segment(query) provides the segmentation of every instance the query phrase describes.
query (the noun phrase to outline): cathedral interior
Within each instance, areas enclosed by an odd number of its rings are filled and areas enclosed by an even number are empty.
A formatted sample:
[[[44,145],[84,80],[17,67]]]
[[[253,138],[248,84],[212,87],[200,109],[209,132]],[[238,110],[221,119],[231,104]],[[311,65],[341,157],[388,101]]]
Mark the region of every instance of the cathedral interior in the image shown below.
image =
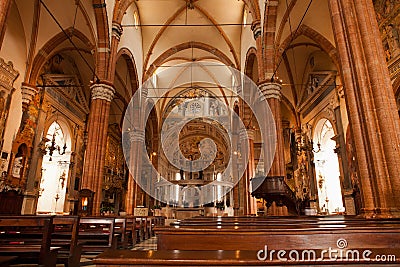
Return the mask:
[[[143,209],[150,213],[158,209],[168,218],[184,218],[196,215],[212,216],[267,215],[356,215],[364,217],[398,217],[400,213],[400,39],[400,2],[396,0],[285,0],[94,0],[90,1],[4,0],[0,2],[0,172],[0,214],[61,214],[92,215],[124,213],[130,215]]]

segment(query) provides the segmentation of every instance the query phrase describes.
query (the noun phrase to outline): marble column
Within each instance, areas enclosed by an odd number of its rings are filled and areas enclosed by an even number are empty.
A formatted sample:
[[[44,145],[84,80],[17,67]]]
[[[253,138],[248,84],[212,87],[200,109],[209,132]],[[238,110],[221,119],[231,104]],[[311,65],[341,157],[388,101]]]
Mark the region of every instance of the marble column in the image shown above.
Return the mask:
[[[115,93],[115,90],[112,85],[103,82],[94,84],[91,87],[91,105],[87,129],[88,133],[88,138],[86,152],[84,162],[83,174],[81,186],[81,189],[88,189],[94,192],[94,196],[92,214],[96,215],[100,214],[100,207],[102,199],[102,188],[104,169],[106,151],[107,135],[109,117],[110,105]]]
[[[247,195],[246,193],[247,201],[248,205],[247,214],[256,214],[257,212],[257,205],[256,198],[252,197],[251,194],[252,190],[250,180],[252,178],[255,176],[255,169],[254,148],[254,130],[252,129],[247,129],[247,135],[249,143],[248,152],[249,150],[248,160],[248,164],[246,169],[247,177],[246,186],[247,184]]]
[[[286,172],[284,156],[284,142],[282,126],[281,115],[281,84],[273,82],[264,82],[259,85],[260,90],[268,102],[273,116],[276,130],[275,154],[271,151],[273,151],[271,141],[264,137],[263,143],[264,165],[264,172],[267,177],[286,177]],[[267,132],[268,123],[271,122],[263,121],[258,124],[260,124],[260,128]],[[280,215],[279,209],[272,208],[267,214],[274,215]],[[272,159],[272,166],[271,164]]]
[[[275,153],[272,164],[271,168],[269,169],[268,159],[272,156],[270,148],[267,144],[270,140],[263,140],[264,163],[265,175],[273,177],[285,177],[286,170],[284,158],[284,143],[282,126],[281,113],[281,84],[272,82],[265,82],[259,85],[259,89],[267,100],[271,110],[273,117],[275,121],[276,133],[276,142]],[[261,122],[260,126],[268,122]]]
[[[340,63],[349,118],[349,123],[353,137],[358,165],[358,176],[361,186],[361,191],[363,206],[361,213],[366,217],[400,217],[400,155],[400,127],[394,95],[388,71],[372,0],[328,0],[332,20],[335,39],[340,59]]]
[[[130,154],[129,167],[130,173],[128,183],[128,188],[126,196],[126,210],[128,214],[133,214],[134,210],[138,203],[137,202],[138,191],[140,188],[135,179],[140,179],[141,169],[140,167],[142,163],[141,160],[141,150],[142,152],[141,146],[143,146],[145,141],[145,136],[144,131],[137,130],[133,131],[133,129],[130,133]]]

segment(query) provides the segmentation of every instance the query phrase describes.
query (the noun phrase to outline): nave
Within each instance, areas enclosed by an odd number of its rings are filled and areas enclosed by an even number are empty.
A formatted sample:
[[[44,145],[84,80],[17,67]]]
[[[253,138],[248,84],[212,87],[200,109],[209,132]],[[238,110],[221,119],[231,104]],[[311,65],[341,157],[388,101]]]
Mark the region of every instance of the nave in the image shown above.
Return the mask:
[[[279,258],[309,256],[328,250],[324,264],[335,264],[330,256],[340,250],[340,260],[347,264],[354,263],[343,259],[365,251],[367,257],[385,256],[387,261],[397,258],[397,221],[400,215],[400,2],[395,0],[66,0],[1,0],[0,6],[0,211],[3,242],[0,252],[12,257],[3,261],[30,261],[51,266],[58,262],[75,266],[82,263],[103,265],[122,264],[219,265],[282,265]],[[157,241],[157,250],[153,252],[131,251],[137,243]]]

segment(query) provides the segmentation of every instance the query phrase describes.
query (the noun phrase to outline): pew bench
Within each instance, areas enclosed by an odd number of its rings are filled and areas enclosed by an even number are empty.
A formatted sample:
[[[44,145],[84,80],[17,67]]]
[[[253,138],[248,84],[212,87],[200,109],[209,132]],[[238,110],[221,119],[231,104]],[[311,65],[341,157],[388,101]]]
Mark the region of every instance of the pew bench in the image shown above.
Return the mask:
[[[80,219],[79,216],[57,216],[53,218],[54,230],[51,236],[51,242],[52,246],[56,246],[60,247],[57,257],[57,263],[61,263],[65,266],[79,266],[81,257],[82,249],[83,242],[78,242],[79,224]]]
[[[237,250],[233,251],[225,250],[203,251],[174,250],[170,251],[143,251],[117,250],[109,250],[97,256],[92,262],[98,267],[115,266],[123,267],[121,266],[264,266],[301,265],[334,266],[353,265],[357,266],[364,265],[373,265],[382,266],[383,262],[387,266],[397,266],[400,262],[400,257],[392,258],[389,260],[378,262],[374,260],[377,255],[394,255],[398,250],[389,249],[381,250],[376,250],[371,254],[367,256],[370,260],[360,257],[355,260],[351,256],[344,254],[338,258],[330,258],[328,254],[319,249],[315,249],[315,254],[310,254],[299,251],[298,259],[294,253],[290,259],[289,252],[279,258],[276,253],[267,250],[267,257],[264,258],[265,250],[260,253],[256,250]]]
[[[141,217],[135,216],[128,216],[126,217],[127,221],[127,226],[126,226],[129,231],[130,235],[129,238],[131,241],[132,246],[146,239],[145,238],[144,232],[145,234],[144,222]]]
[[[107,249],[116,249],[117,245],[117,239],[119,236],[119,234],[115,234],[114,229],[115,219],[112,217],[81,217],[79,227],[78,242],[82,244],[82,253],[95,253],[102,252]]]
[[[57,254],[61,247],[51,247],[51,236],[53,229],[53,217],[49,216],[0,216],[0,256],[15,256],[18,258],[12,262],[18,264],[39,264],[39,266],[56,266]]]
[[[114,229],[114,233],[118,235],[117,238],[117,247],[120,248],[126,249],[128,246],[128,239],[130,235],[133,235],[129,232],[132,230],[127,228],[127,218],[120,217],[116,217],[115,220]]]
[[[17,257],[15,256],[0,256],[0,266],[3,267],[7,267],[11,264],[12,264],[13,261],[17,259]]]
[[[345,239],[349,245],[361,248],[400,248],[400,227],[397,225],[386,225],[366,226],[361,224],[352,226],[334,225],[322,227],[306,225],[305,226],[300,225],[284,226],[259,225],[257,226],[241,225],[229,226],[220,225],[214,226],[208,226],[168,227],[160,227],[155,229],[158,239],[158,250],[249,250],[260,249],[267,245],[274,249],[307,249],[311,246],[312,248],[321,249],[335,247],[339,239]]]

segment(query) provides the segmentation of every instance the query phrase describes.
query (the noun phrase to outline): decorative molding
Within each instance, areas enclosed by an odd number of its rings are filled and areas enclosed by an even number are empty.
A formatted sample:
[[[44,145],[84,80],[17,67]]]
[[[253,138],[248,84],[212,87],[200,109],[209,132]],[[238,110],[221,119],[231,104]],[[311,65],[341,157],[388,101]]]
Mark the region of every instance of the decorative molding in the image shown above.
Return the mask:
[[[79,117],[85,116],[90,111],[88,102],[80,82],[78,78],[74,75],[58,74],[44,74],[45,83],[51,87],[46,88],[46,93],[47,93],[58,102],[64,106],[73,113]]]
[[[259,85],[259,88],[261,92],[262,92],[266,99],[273,98],[277,98],[275,99],[281,100],[282,93],[281,90],[281,85],[282,84],[270,82],[272,83],[264,83]]]
[[[340,106],[339,97],[338,99],[338,95],[337,93],[333,95],[330,99],[330,107],[333,109],[331,110],[335,110],[338,107]]]
[[[266,2],[266,5],[269,6],[278,6],[279,2],[280,1],[274,0],[270,0]]]
[[[8,94],[13,88],[13,85],[15,81],[19,75],[18,71],[14,69],[12,62],[10,62],[6,63],[3,58],[0,58],[0,86],[5,89],[6,89]]]
[[[247,135],[249,140],[255,140],[255,130],[253,129],[247,129]]]
[[[22,84],[21,88],[22,98],[22,102],[26,104],[29,104],[37,93],[38,93],[39,89],[35,87],[31,86],[27,84]]]
[[[243,128],[241,128],[239,132],[239,136],[240,140],[244,140],[245,141],[250,139],[249,135],[248,134],[248,130],[247,130]]]
[[[115,93],[115,89],[111,86],[106,84],[93,84],[91,87],[91,98],[92,100],[99,99],[105,100],[111,102],[113,99]]]
[[[341,86],[337,88],[337,93],[340,99],[341,99],[345,97],[344,92],[344,86]]]
[[[129,133],[130,141],[133,142],[143,142],[144,144],[145,138],[145,134],[144,130],[140,130],[134,129],[136,130],[132,130],[127,133]]]

